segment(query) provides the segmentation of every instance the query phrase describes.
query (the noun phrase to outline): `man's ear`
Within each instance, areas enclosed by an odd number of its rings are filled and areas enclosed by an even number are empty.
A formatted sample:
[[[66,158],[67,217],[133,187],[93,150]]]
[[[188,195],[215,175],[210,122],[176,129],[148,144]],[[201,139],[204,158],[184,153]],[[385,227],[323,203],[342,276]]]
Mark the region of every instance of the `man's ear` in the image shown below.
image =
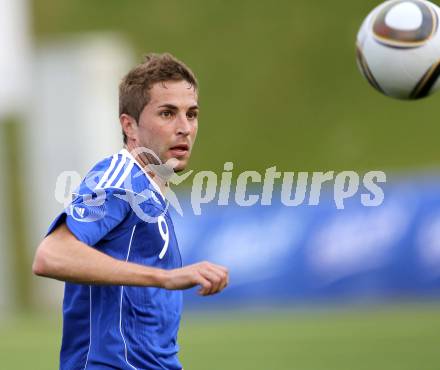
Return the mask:
[[[130,139],[135,140],[137,136],[137,124],[135,119],[131,116],[127,114],[122,114],[120,117],[120,121],[121,127],[127,138],[128,141]]]

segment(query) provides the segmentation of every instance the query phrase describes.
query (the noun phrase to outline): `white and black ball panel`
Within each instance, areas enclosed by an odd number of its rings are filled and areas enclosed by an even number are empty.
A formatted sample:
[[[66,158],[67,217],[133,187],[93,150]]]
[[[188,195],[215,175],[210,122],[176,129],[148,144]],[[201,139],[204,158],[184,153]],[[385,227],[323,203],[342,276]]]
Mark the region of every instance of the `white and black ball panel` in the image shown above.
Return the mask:
[[[358,67],[363,75],[367,80],[370,84],[372,86],[379,91],[383,93],[385,93],[382,89],[372,73],[364,56],[362,52],[362,49],[360,45],[358,45],[356,51],[356,58]]]
[[[437,32],[438,20],[436,13],[430,5],[420,0],[396,0],[386,3],[375,16],[372,25],[373,35],[377,41],[391,47],[402,48],[409,48],[422,46]]]
[[[416,99],[424,97],[437,90],[440,86],[439,80],[440,72],[440,35],[437,27],[440,10],[436,5],[424,0],[393,0],[381,4],[370,13],[362,25],[357,37],[357,59],[359,68],[370,83],[378,90],[387,95],[401,99]],[[404,38],[397,41],[392,37],[402,37],[402,34],[390,34],[388,42],[378,41],[377,36],[373,29],[375,23],[381,16],[387,23],[387,27],[399,28],[407,32],[411,30],[419,30],[411,34],[412,40],[409,34],[403,34]],[[435,24],[429,35],[422,23],[431,24],[426,14],[429,5],[429,11],[435,16],[429,15]],[[414,8],[415,3],[424,3],[421,7]],[[393,5],[398,7],[396,12],[390,12],[394,9]],[[405,14],[404,18],[399,19],[398,15]],[[425,13],[425,20],[422,19]],[[401,43],[398,47],[396,43]]]
[[[435,92],[440,90],[440,66],[438,66],[438,74],[436,79],[435,77],[435,82],[434,80],[432,86],[430,90],[427,94],[426,96],[427,96]]]
[[[362,51],[371,72],[383,92],[387,95],[393,96],[402,99],[409,98],[409,93],[416,84],[424,72],[424,68],[420,68],[419,56],[411,50],[390,48],[380,45],[371,37],[366,40]],[[428,68],[432,63],[422,63]]]
[[[423,98],[429,95],[437,90],[440,86],[439,82],[440,80],[440,61],[431,66],[419,80],[418,82],[411,92],[409,98],[412,99],[418,99]]]

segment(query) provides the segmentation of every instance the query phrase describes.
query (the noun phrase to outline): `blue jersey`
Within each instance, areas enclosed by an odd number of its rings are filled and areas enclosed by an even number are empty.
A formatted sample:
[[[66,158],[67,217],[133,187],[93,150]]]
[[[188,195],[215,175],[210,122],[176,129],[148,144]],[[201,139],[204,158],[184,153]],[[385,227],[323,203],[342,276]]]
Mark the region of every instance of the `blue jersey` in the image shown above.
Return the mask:
[[[142,369],[149,370],[163,369],[178,370],[182,368],[177,358],[178,349],[177,337],[182,305],[182,293],[154,287],[106,286],[66,283],[63,306],[63,333],[60,357],[60,370]],[[167,210],[167,203],[156,185],[136,162],[129,152],[124,149],[118,153],[98,163],[83,180],[71,204],[50,226],[49,233],[63,221],[77,239],[117,259],[164,269],[173,269],[183,266],[171,218]]]

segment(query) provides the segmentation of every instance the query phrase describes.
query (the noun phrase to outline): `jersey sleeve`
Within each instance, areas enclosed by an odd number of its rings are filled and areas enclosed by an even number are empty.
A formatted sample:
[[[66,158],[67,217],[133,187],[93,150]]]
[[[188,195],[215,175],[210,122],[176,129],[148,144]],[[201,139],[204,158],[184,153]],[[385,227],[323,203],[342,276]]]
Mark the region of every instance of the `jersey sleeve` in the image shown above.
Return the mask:
[[[54,220],[49,228],[47,235],[51,233],[54,229],[64,221],[69,229],[77,239],[91,246],[93,246],[106,236],[112,230],[124,220],[130,211],[130,205],[123,199],[125,190],[119,189],[100,189],[93,191],[82,191],[81,194],[76,194],[71,204]]]
[[[51,233],[59,225],[64,222],[77,239],[89,245],[93,246],[124,221],[126,217],[133,216],[133,222],[144,222],[155,223],[161,215],[166,213],[167,207],[166,203],[157,192],[148,178],[144,175],[142,170],[137,169],[133,160],[119,153],[107,158],[95,165],[83,180],[79,187],[75,192],[73,200],[70,204],[52,223],[47,234]]]

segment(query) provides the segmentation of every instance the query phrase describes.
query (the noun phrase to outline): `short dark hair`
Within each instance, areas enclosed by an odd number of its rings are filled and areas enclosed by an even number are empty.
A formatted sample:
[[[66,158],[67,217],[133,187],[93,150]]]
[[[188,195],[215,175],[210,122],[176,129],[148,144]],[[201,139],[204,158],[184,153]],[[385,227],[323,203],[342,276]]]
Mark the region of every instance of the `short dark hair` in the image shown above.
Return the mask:
[[[133,68],[127,74],[122,80],[119,86],[119,117],[123,114],[128,114],[137,121],[143,109],[148,103],[150,99],[150,90],[155,83],[170,81],[186,81],[192,85],[197,91],[198,87],[198,82],[193,72],[182,62],[169,53],[158,54],[150,53],[145,56],[144,61]],[[123,139],[126,144],[127,138],[123,131]]]

